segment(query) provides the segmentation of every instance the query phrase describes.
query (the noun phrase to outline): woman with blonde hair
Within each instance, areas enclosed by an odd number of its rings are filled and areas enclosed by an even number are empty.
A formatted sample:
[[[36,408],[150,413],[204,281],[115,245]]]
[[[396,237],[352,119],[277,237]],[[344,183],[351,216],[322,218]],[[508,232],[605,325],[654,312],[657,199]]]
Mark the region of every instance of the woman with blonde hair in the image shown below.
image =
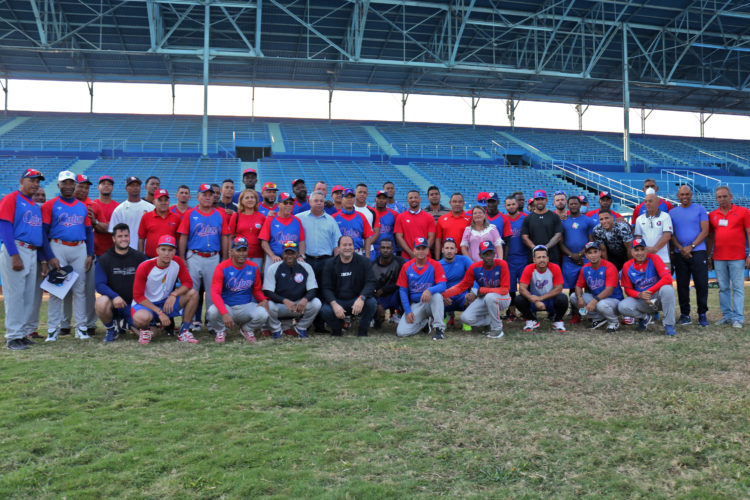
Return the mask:
[[[258,265],[261,270],[263,269],[263,260],[264,254],[258,236],[266,217],[265,215],[257,210],[259,201],[257,192],[253,189],[246,189],[241,192],[237,203],[238,211],[231,216],[229,224],[230,230],[233,238],[237,236],[243,236],[248,242],[248,258]]]
[[[476,206],[471,210],[472,222],[464,231],[461,243],[461,252],[475,262],[481,260],[479,252],[479,246],[482,241],[490,241],[495,246],[497,259],[502,259],[503,253],[502,245],[503,241],[501,236],[496,226],[488,221],[485,208],[481,206]]]

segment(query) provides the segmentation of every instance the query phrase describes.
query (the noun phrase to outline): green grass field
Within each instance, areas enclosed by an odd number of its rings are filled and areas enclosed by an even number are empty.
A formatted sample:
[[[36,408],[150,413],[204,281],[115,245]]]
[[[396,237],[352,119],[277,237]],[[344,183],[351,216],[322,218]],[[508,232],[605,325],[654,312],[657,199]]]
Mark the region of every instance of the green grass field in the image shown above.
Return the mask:
[[[217,345],[203,332],[200,345],[183,345],[161,335],[145,348],[132,336],[104,346],[101,329],[96,340],[80,342],[68,337],[18,353],[3,349],[0,362],[2,436],[0,440],[0,498],[247,498],[266,497],[307,498],[502,497],[525,498],[553,497],[750,498],[750,338],[749,329],[680,327],[674,341],[653,324],[645,335],[628,326],[615,335],[576,328],[563,335],[552,333],[546,320],[535,334],[522,334],[519,322],[506,325],[506,337],[499,341],[448,329],[446,341],[434,343],[425,336],[397,341],[392,327],[368,338],[316,336],[308,341],[263,339],[253,346],[233,332],[225,345]],[[716,289],[711,289],[711,319],[717,316]]]

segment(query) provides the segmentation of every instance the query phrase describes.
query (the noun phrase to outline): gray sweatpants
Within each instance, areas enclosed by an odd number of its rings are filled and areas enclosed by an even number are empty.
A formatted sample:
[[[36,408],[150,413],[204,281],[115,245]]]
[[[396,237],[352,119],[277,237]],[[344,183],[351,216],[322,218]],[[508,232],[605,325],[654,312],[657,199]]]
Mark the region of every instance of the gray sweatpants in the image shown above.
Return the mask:
[[[657,298],[656,305],[657,310],[663,311],[663,318],[662,323],[665,325],[675,325],[675,294],[672,286],[663,286],[652,296]],[[638,319],[642,319],[648,314],[653,314],[654,310],[649,302],[639,298],[626,297],[619,303],[618,308],[620,314],[624,316],[630,316]]]
[[[502,314],[509,307],[511,299],[509,295],[502,295],[495,293],[490,293],[482,297],[477,297],[466,309],[461,315],[461,321],[465,324],[478,327],[489,325],[492,331],[501,331],[503,327],[501,318]]]
[[[414,323],[406,323],[406,314],[403,314],[397,326],[397,335],[400,337],[405,337],[413,335],[421,331],[423,327],[427,324],[432,315],[432,324],[433,328],[444,328],[443,322],[444,312],[444,304],[442,294],[437,293],[432,295],[431,299],[429,303],[420,302],[411,304],[411,311],[414,315]]]
[[[73,315],[75,320],[75,324],[83,331],[86,327],[86,279],[85,275],[86,247],[85,243],[81,243],[75,246],[68,246],[57,242],[51,241],[50,245],[54,254],[59,261],[61,267],[71,265],[74,271],[79,275],[68,294],[72,294],[73,302]],[[48,332],[55,332],[61,325],[63,301],[50,293],[48,308]]]
[[[291,311],[282,303],[277,303],[269,300],[269,327],[272,332],[276,332],[282,329],[280,318],[297,318],[297,326],[301,329],[307,330],[310,326],[320,310],[322,306],[321,302],[318,298],[314,298],[307,303],[304,313],[300,315]]]
[[[617,299],[608,297],[598,302],[594,311],[588,314],[589,318],[592,320],[600,320],[605,319],[611,323],[618,323],[618,305],[620,301]],[[572,310],[577,311],[579,308],[576,295],[574,292],[570,298]],[[584,291],[583,296],[584,303],[587,304],[594,299],[593,295]]]
[[[232,317],[235,323],[246,331],[254,331],[260,328],[268,320],[268,314],[265,309],[254,302],[233,306],[227,306],[227,310]],[[219,331],[225,328],[222,320],[222,316],[215,305],[211,305],[208,309],[206,316],[209,327],[215,331]]]
[[[24,269],[16,272],[12,268],[12,259],[4,244],[0,253],[0,274],[2,280],[5,310],[5,336],[6,340],[20,339],[33,332],[33,320],[34,316],[38,317],[39,309],[32,308],[37,275],[37,251],[17,245],[18,253],[23,263]]]
[[[35,311],[34,315],[32,319],[30,328],[32,332],[38,331],[39,320],[41,304],[42,304],[43,291],[40,287],[43,280],[41,273],[41,266],[37,264],[36,280],[36,284],[34,290],[34,297],[33,302],[32,311]]]
[[[187,265],[190,276],[193,283],[193,289],[200,293],[201,284],[203,284],[205,291],[205,302],[207,311],[212,306],[212,302],[210,290],[214,271],[220,262],[220,256],[218,253],[210,257],[203,257],[198,255],[191,251],[187,251],[186,255],[187,259]]]
[[[96,261],[93,262],[90,270],[86,274],[85,278],[86,310],[86,321],[85,325],[92,331],[95,329],[97,318],[94,307],[96,298],[95,281],[95,267]],[[63,300],[63,310],[60,328],[70,328],[71,324],[73,305],[73,294],[68,294]]]

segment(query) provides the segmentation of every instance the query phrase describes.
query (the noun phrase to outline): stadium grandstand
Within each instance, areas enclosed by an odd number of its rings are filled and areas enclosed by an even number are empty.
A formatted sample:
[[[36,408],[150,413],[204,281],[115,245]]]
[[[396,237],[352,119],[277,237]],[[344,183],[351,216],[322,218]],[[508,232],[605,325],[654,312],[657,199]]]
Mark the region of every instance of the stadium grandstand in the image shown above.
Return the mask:
[[[735,2],[611,2],[571,0],[558,2],[347,2],[140,1],[105,0],[92,7],[79,3],[9,1],[0,4],[0,73],[5,79],[6,111],[0,117],[0,164],[7,173],[32,165],[48,173],[66,169],[95,178],[105,173],[118,177],[159,175],[163,186],[174,190],[178,184],[238,177],[247,166],[258,168],[260,181],[272,180],[284,186],[296,177],[333,183],[365,181],[377,187],[392,179],[401,191],[437,185],[445,195],[459,189],[471,202],[481,190],[560,188],[589,196],[605,189],[613,194],[619,210],[626,212],[640,200],[643,178],[656,177],[664,197],[673,198],[679,184],[691,184],[699,201],[712,208],[714,186],[729,184],[742,204],[749,195],[750,146],[747,141],[630,134],[629,108],[700,111],[702,126],[712,113],[745,114],[750,111],[750,63],[745,46],[750,39],[746,31],[748,12]],[[420,123],[207,116],[208,91],[204,92],[204,117],[184,116],[22,112],[7,110],[8,78],[87,81],[93,102],[96,82],[204,83],[259,86],[399,92],[405,107],[410,94],[470,96],[474,108],[480,98],[507,99],[509,127]],[[583,105],[622,105],[624,134],[514,127],[518,100],[552,101]],[[0,180],[3,194],[16,186],[13,176]]]

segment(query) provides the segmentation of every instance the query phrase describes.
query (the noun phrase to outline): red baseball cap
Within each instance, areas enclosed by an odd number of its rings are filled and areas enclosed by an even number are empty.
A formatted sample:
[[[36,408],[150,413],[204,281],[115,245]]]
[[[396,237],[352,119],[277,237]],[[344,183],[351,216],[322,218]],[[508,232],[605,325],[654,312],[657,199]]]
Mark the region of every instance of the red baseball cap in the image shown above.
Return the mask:
[[[546,191],[542,190],[536,190],[533,195],[533,198],[536,199],[545,199],[547,198],[547,194]]]
[[[169,198],[169,194],[167,190],[165,189],[157,189],[154,195],[154,199],[157,199],[161,197],[165,196],[168,198]]]
[[[413,246],[416,250],[416,248],[421,247],[428,247],[428,240],[423,237],[419,237],[414,240],[414,242]]]
[[[386,197],[388,196],[386,192],[383,190],[378,190],[376,193],[376,197],[380,196],[384,196]]]
[[[248,173],[255,173],[257,176],[257,170],[253,168],[248,168],[243,171],[243,176]]]
[[[481,254],[485,253],[489,251],[493,251],[496,249],[491,241],[486,240],[479,243],[479,253]]]
[[[298,183],[302,183],[306,182],[304,180],[300,178],[297,178],[292,181],[292,187],[293,187]]]
[[[278,202],[281,203],[282,203],[287,200],[292,199],[292,197],[289,193],[285,192],[281,192],[278,196]]]
[[[99,184],[104,181],[108,181],[114,184],[114,180],[111,176],[107,175],[104,175],[100,177],[98,181]]]
[[[278,190],[278,188],[276,184],[272,182],[265,182],[262,187],[262,191],[274,190]]]
[[[198,191],[200,193],[202,193],[208,191],[212,191],[212,188],[210,184],[206,183],[202,184],[200,184]]]
[[[78,174],[75,179],[77,184],[88,183],[90,186],[92,183],[85,174]]]
[[[339,191],[344,191],[345,188],[343,186],[339,185],[335,185],[332,189],[331,193],[332,193]]]
[[[157,246],[168,245],[166,246],[171,246],[175,248],[177,248],[176,240],[175,240],[174,236],[166,234],[160,237],[157,243]]]
[[[22,178],[37,178],[41,180],[45,180],[44,176],[42,174],[39,170],[29,168],[23,173]]]

